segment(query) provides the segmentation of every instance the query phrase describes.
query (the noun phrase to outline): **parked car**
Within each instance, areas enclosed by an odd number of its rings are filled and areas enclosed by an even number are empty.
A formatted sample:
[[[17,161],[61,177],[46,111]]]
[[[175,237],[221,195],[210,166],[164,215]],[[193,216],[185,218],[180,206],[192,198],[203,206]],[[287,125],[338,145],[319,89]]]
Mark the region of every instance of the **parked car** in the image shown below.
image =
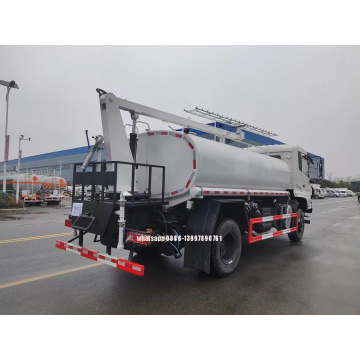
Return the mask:
[[[329,188],[326,189],[327,192],[327,196],[330,197],[339,197],[340,195],[336,190]]]
[[[343,188],[339,188],[335,190],[338,191],[340,193],[340,197],[347,197],[348,195],[347,193],[348,189]]]
[[[349,190],[347,191],[348,195],[349,196],[355,196],[355,193],[353,191]]]

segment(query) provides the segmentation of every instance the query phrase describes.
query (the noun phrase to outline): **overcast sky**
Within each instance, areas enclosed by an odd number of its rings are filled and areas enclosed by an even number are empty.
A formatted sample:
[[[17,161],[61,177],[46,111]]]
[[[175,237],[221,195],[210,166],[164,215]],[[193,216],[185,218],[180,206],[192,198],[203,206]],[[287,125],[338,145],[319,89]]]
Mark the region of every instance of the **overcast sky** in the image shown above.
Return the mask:
[[[197,106],[243,121],[278,134],[277,140],[290,144],[298,144],[310,152],[324,157],[326,174],[333,172],[333,178],[350,176],[360,178],[359,142],[360,138],[360,46],[213,46],[209,47],[193,46],[132,46],[98,46],[86,47],[76,46],[12,47],[0,46],[0,79],[8,81],[14,79],[19,85],[20,90],[11,90],[9,111],[10,159],[17,158],[18,137],[20,133],[32,137],[32,142],[22,142],[23,157],[86,145],[85,128],[92,135],[102,134],[98,97],[95,88],[99,87],[120,97],[162,110],[185,116],[183,109],[191,109]],[[3,158],[5,119],[5,87],[0,86],[0,162]],[[167,124],[147,119],[154,128],[167,128]]]

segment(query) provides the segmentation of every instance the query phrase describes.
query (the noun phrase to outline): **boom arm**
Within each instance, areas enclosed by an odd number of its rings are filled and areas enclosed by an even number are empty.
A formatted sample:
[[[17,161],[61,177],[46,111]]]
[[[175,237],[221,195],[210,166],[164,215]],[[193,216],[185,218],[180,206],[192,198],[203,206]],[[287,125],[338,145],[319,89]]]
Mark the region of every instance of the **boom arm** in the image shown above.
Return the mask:
[[[162,121],[192,128],[208,133],[213,134],[223,139],[227,138],[234,141],[240,141],[244,138],[240,128],[237,133],[230,132],[189,119],[142,105],[137,103],[118,98],[113,93],[102,93],[100,96],[100,105],[106,156],[107,161],[120,161],[133,162],[133,157],[130,149],[129,142],[126,135],[125,128],[119,109],[130,112],[135,119],[140,115],[161,120]],[[130,167],[124,168],[118,172],[118,189],[129,191],[130,187],[131,179]]]
[[[243,138],[242,133],[234,133],[230,132],[189,119],[169,113],[155,109],[132,102],[120,98],[116,98],[119,108],[119,109],[131,112],[134,112],[141,115],[161,120],[161,121],[189,127],[208,133],[213,134],[217,136],[230,139],[236,141],[241,141]]]

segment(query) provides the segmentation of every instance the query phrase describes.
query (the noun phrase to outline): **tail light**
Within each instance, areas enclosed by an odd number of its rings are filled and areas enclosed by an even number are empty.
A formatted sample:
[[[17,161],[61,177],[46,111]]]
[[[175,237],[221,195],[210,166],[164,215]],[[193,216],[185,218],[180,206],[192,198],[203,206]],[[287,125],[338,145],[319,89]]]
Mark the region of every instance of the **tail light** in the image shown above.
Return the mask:
[[[65,226],[68,227],[72,227],[72,220],[70,219],[66,219],[65,222]]]
[[[146,244],[150,244],[150,236],[145,234],[132,232],[127,232],[126,235],[126,242],[131,242],[146,245]]]

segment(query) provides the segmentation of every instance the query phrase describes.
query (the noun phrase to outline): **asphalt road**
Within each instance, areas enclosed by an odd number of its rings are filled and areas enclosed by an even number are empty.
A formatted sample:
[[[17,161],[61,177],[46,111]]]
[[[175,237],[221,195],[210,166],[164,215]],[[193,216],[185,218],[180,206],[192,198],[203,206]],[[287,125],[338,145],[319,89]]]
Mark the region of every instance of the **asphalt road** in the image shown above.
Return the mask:
[[[244,248],[238,269],[228,278],[216,279],[195,270],[183,268],[183,258],[179,260],[163,256],[156,260],[141,261],[145,266],[145,277],[139,277],[55,248],[55,239],[70,240],[69,229],[63,226],[70,209],[44,207],[29,208],[26,214],[0,215],[0,314],[360,314],[360,207],[356,197],[348,198],[327,198],[313,201],[314,207],[310,225],[306,225],[305,234],[302,243],[290,243],[286,235],[248,245]],[[84,246],[104,252],[104,246],[93,244],[89,237]],[[126,251],[118,251],[114,256],[128,256]]]

